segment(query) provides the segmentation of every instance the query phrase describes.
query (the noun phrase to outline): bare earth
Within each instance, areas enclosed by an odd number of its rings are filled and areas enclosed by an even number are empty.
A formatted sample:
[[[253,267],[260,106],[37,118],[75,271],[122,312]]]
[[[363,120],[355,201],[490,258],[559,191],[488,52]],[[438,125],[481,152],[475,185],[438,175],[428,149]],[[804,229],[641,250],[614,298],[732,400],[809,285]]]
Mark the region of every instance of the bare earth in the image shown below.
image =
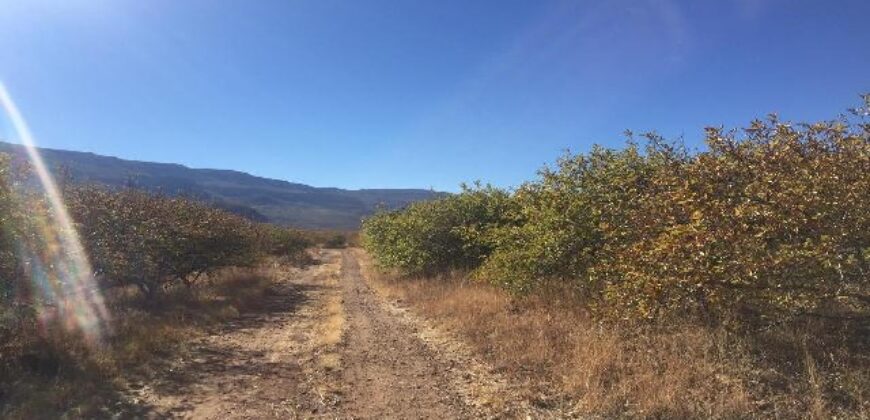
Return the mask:
[[[556,417],[555,413],[541,412],[508,397],[511,393],[509,383],[473,357],[463,345],[395,304],[385,301],[370,288],[361,273],[358,255],[356,250],[323,250],[320,256],[322,263],[303,270],[280,268],[280,281],[258,312],[249,313],[196,341],[192,351],[184,357],[169,361],[156,377],[131,384],[130,399],[145,411],[145,417],[215,418],[429,418]]]

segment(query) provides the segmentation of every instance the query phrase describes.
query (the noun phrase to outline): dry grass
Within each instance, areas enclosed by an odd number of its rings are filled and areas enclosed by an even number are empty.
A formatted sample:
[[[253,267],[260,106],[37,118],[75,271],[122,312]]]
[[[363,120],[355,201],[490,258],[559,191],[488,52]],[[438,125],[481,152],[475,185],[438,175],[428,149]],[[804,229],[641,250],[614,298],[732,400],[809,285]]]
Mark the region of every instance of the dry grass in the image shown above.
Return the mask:
[[[62,333],[63,329],[50,327],[41,331],[35,324],[18,326],[0,346],[0,418],[54,418],[64,414],[74,417],[107,417],[113,404],[123,403],[121,392],[129,378],[160,368],[160,363],[172,354],[184,354],[186,342],[202,333],[202,328],[237,317],[257,303],[272,283],[274,273],[268,268],[254,269],[226,269],[204,280],[209,285],[189,290],[183,287],[170,290],[156,302],[145,302],[134,290],[118,289],[109,291],[107,298],[113,315],[112,334],[100,349],[89,348],[77,337]]]
[[[808,345],[807,336],[820,338],[817,328],[789,326],[751,332],[730,332],[723,327],[711,328],[691,324],[663,327],[598,323],[557,294],[514,300],[500,290],[468,281],[460,274],[434,279],[409,279],[368,271],[367,276],[379,292],[410,305],[415,311],[463,339],[494,367],[523,385],[525,397],[540,404],[568,404],[581,413],[611,417],[696,418],[738,418],[768,416],[794,418],[867,417],[870,413],[870,359],[866,348],[833,339],[815,346]],[[824,357],[829,359],[823,366],[819,361]]]
[[[315,338],[317,347],[320,347],[320,354],[318,358],[318,365],[322,368],[329,370],[336,370],[340,368],[341,364],[341,359],[335,347],[341,342],[344,333],[346,321],[346,317],[341,295],[337,294],[328,298],[324,309],[326,316],[324,321],[319,327],[319,331]],[[340,272],[328,273],[328,279],[326,285],[329,287],[337,287],[337,283],[340,276]]]

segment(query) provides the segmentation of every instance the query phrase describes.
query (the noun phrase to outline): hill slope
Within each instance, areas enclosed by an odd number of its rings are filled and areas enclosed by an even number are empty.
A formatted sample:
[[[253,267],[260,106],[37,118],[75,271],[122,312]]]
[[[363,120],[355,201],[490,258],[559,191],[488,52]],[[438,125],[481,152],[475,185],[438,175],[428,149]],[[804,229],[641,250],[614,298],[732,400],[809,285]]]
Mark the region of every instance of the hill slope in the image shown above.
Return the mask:
[[[181,194],[198,198],[258,220],[304,228],[356,229],[363,217],[373,213],[378,207],[399,208],[415,201],[428,199],[443,194],[424,189],[375,189],[347,190],[335,188],[321,188],[279,180],[259,177],[233,170],[197,169],[175,164],[135,161],[83,152],[39,148],[43,158],[51,170],[62,168],[73,182],[118,187],[130,185],[175,195]],[[23,156],[25,151],[21,145],[0,142],[0,151],[16,156]]]

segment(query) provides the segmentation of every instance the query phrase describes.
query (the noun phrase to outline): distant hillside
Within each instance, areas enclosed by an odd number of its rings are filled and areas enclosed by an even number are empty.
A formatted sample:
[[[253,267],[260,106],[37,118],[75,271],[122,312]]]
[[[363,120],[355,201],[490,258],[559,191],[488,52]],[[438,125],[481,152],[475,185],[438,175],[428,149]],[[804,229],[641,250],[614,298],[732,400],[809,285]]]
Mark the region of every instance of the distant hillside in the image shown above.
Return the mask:
[[[158,190],[167,194],[191,196],[257,220],[304,228],[357,229],[362,218],[373,213],[379,207],[400,208],[414,201],[424,200],[444,194],[422,189],[375,189],[347,190],[335,188],[321,188],[279,180],[264,178],[233,170],[195,169],[176,164],[134,161],[88,153],[41,148],[41,154],[51,170],[62,168],[74,183],[101,184],[113,187],[132,185],[151,190]],[[21,157],[25,152],[23,146],[0,142],[0,151]]]

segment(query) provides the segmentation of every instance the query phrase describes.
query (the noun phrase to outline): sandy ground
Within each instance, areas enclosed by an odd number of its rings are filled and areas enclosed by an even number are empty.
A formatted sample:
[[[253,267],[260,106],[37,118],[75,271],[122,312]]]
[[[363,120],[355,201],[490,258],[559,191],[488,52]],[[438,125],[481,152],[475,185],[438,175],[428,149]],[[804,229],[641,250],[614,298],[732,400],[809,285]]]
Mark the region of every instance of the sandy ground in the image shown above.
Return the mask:
[[[195,342],[188,356],[172,360],[156,377],[131,384],[130,399],[152,418],[373,418],[528,418],[555,417],[553,413],[540,412],[520,402],[512,401],[509,383],[478,361],[463,345],[392,302],[387,302],[371,289],[360,271],[359,254],[357,250],[323,250],[320,255],[321,263],[302,270],[287,268],[259,311],[245,314]]]

